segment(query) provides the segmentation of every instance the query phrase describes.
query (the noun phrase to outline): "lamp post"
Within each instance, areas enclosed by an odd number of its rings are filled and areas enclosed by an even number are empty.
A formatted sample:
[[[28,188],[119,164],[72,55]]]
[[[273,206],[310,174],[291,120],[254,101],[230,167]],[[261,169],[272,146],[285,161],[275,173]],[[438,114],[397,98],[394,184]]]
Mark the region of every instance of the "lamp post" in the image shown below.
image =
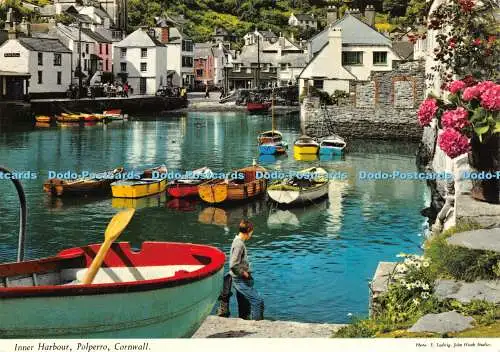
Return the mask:
[[[82,77],[83,73],[82,68],[82,51],[81,38],[81,34],[82,24],[80,20],[78,20],[79,33],[78,46],[78,53],[79,57],[78,61],[79,69],[79,84],[78,97],[80,100],[82,93],[82,88],[83,90],[82,83]]]

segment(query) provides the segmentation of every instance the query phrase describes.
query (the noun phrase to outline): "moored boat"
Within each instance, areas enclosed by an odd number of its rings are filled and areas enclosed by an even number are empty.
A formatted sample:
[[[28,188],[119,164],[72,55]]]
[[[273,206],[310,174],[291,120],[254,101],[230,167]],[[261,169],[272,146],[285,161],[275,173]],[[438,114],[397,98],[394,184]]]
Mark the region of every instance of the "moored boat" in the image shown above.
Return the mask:
[[[97,121],[97,117],[93,114],[81,114],[81,119],[85,122],[93,122]]]
[[[126,114],[122,114],[122,110],[120,109],[113,109],[111,110],[106,110],[103,112],[103,116],[108,119],[111,120],[123,120],[127,118],[128,117]]]
[[[168,183],[167,190],[168,194],[173,197],[177,198],[198,197],[198,186],[202,183],[206,181],[212,176],[212,172],[208,167],[204,167],[199,169],[192,171],[188,178],[182,179],[173,180]]]
[[[148,196],[160,193],[166,190],[167,183],[167,179],[153,178],[143,178],[136,180],[122,180],[111,183],[111,188],[113,197],[124,198],[139,198]]]
[[[263,177],[258,177],[258,172],[265,172],[266,168],[256,165],[251,166],[240,169],[231,174],[237,177],[223,180],[218,179],[210,180],[199,185],[199,194],[201,199],[208,203],[218,203],[234,201],[244,201],[263,194],[266,189],[266,181]]]
[[[62,196],[97,194],[110,194],[111,190],[110,186],[125,170],[121,167],[98,173],[74,180],[67,180],[59,178],[52,178],[43,183],[43,190],[51,195]]]
[[[327,170],[317,167],[305,169],[300,171],[297,176],[289,179],[284,179],[268,187],[267,192],[270,198],[277,203],[285,205],[299,204],[320,199],[328,194],[328,183],[329,183]]]
[[[106,255],[102,266],[91,284],[81,284],[100,246],[98,244],[67,249],[52,257],[41,259],[0,265],[0,338],[100,338],[179,338],[192,336],[211,311],[219,295],[222,286],[225,255],[214,247],[190,244],[161,242],[144,242],[140,251],[132,250],[128,242],[114,243]]]
[[[295,141],[294,146],[294,154],[317,154],[319,149],[319,143],[313,138],[306,135],[302,135]]]
[[[345,140],[341,137],[337,135],[333,135],[331,136],[325,137],[321,139],[320,144],[319,154],[322,155],[338,155],[342,154],[343,151],[346,146],[346,144]]]
[[[63,113],[59,115],[56,115],[56,121],[59,122],[64,122],[79,123],[81,120],[82,122],[82,116],[79,114],[69,114]]]
[[[259,145],[259,153],[265,155],[269,155],[282,154],[286,153],[288,146],[286,142],[280,141],[281,142],[276,142],[264,143]]]
[[[267,112],[271,106],[271,103],[269,102],[248,102],[247,105],[247,110],[250,112],[256,113],[259,112]]]
[[[45,123],[50,123],[52,121],[52,117],[51,116],[41,115],[37,115],[35,118],[36,122]]]

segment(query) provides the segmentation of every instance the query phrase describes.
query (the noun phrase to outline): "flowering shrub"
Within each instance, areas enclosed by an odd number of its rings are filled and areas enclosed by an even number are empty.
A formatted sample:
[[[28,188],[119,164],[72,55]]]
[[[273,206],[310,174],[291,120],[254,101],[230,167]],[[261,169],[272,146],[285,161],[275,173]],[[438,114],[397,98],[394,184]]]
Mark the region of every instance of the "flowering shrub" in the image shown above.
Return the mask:
[[[476,82],[468,76],[462,80],[455,80],[447,85],[447,90],[451,93],[446,101],[432,97],[425,99],[420,106],[418,112],[418,121],[423,126],[429,125],[433,118],[437,119],[440,127],[445,129],[439,137],[438,142],[440,147],[449,157],[454,158],[466,152],[470,149],[469,139],[475,134],[481,142],[494,134],[500,133],[500,121],[499,117],[500,103],[500,85],[490,81]]]

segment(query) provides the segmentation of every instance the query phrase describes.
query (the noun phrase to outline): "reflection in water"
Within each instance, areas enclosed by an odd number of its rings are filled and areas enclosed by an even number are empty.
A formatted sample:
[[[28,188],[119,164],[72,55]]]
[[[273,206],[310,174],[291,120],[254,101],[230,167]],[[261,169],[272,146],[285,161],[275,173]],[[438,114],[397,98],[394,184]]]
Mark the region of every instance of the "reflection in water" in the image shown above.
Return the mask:
[[[266,316],[272,319],[339,323],[348,322],[347,313],[362,315],[367,314],[368,300],[367,282],[372,276],[379,261],[394,261],[398,252],[416,252],[420,250],[422,218],[418,212],[425,206],[425,182],[361,180],[359,174],[363,171],[388,170],[415,171],[414,153],[416,144],[353,140],[349,144],[350,149],[341,160],[296,161],[292,155],[280,156],[264,166],[269,170],[296,171],[318,165],[330,172],[345,172],[347,180],[332,179],[329,189],[329,199],[311,206],[277,211],[263,199],[233,207],[211,207],[195,201],[166,198],[166,194],[135,200],[114,200],[110,198],[52,199],[43,193],[42,186],[50,171],[96,172],[122,166],[127,170],[140,170],[165,163],[170,170],[193,170],[206,165],[216,172],[227,172],[249,165],[259,158],[256,140],[258,132],[271,129],[269,117],[250,116],[245,113],[192,113],[159,118],[137,119],[103,125],[35,128],[34,123],[23,127],[0,128],[0,162],[13,170],[36,171],[39,177],[34,180],[23,180],[29,208],[26,258],[36,258],[52,255],[64,248],[102,242],[102,235],[110,219],[123,207],[137,207],[137,212],[120,238],[137,246],[143,241],[191,242],[215,246],[228,253],[241,217],[248,217],[255,225],[255,233],[248,245],[257,285],[266,302]],[[12,184],[0,181],[0,262],[16,260],[18,223],[17,196]],[[299,119],[296,115],[276,115],[276,128],[282,132],[284,140],[293,141],[300,137]]]
[[[294,159],[298,161],[317,161],[318,159],[318,155],[316,154],[309,154],[293,153]]]

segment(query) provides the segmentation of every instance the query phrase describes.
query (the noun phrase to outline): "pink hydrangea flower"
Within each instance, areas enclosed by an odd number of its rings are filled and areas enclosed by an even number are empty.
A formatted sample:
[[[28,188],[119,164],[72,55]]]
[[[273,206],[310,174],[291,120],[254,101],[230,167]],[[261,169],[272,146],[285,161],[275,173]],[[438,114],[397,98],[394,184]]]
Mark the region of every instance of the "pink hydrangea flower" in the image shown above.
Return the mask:
[[[449,110],[443,113],[441,120],[442,126],[446,128],[452,128],[459,131],[460,130],[469,124],[468,117],[468,111],[462,107],[460,107],[454,110]]]
[[[493,111],[497,111],[500,110],[500,85],[494,85],[483,93],[481,96],[481,106],[487,110]]]
[[[478,83],[476,86],[481,94],[482,94],[487,90],[496,85],[494,82],[490,81],[485,81]]]
[[[463,135],[459,132],[454,129],[450,128],[446,128],[438,138],[438,142],[439,146],[450,158],[454,158],[469,151],[470,147],[469,141],[467,137]]]
[[[471,101],[472,99],[479,98],[481,94],[481,93],[478,87],[476,86],[472,86],[474,87],[469,87],[465,88],[462,94],[462,100],[467,101]]]
[[[438,109],[437,101],[435,99],[431,98],[426,98],[422,103],[419,108],[418,113],[418,119],[421,126],[425,126],[429,125],[435,115],[435,114]]]
[[[455,94],[461,90],[466,87],[466,85],[463,81],[459,80],[455,80],[448,85],[448,91],[449,91],[454,94]]]

